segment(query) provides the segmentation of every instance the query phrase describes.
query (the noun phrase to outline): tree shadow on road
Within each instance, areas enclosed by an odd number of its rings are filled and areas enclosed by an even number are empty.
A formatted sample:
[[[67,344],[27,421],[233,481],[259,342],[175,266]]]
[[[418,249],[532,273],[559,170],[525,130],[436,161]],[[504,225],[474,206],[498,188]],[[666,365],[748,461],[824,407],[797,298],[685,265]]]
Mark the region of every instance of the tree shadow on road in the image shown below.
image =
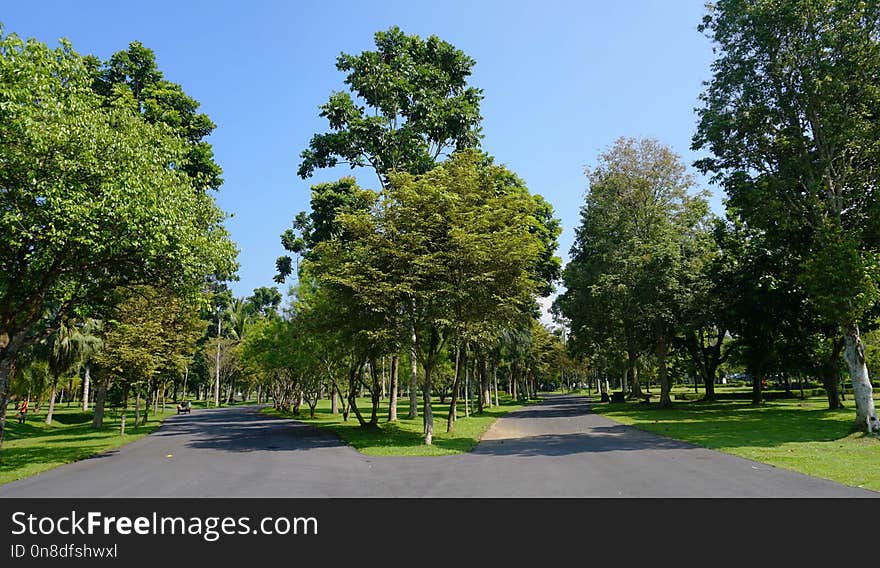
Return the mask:
[[[696,447],[687,443],[648,433],[623,425],[593,427],[589,433],[552,434],[482,441],[472,453],[476,455],[512,456],[562,456],[589,453],[624,451],[692,450]]]

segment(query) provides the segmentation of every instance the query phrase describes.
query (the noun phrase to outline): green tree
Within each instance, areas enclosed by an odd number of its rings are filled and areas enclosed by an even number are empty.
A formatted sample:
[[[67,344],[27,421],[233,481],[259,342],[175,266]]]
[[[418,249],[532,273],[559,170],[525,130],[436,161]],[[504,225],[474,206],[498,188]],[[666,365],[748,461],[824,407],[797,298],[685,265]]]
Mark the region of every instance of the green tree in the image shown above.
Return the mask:
[[[397,26],[374,34],[375,51],[365,51],[357,55],[341,53],[335,67],[346,74],[345,82],[351,92],[334,92],[320,110],[320,115],[328,120],[330,131],[313,136],[307,149],[301,153],[302,161],[297,173],[305,179],[319,169],[347,163],[351,168],[368,167],[374,171],[382,188],[386,188],[392,171],[422,174],[433,168],[445,154],[458,149],[478,147],[480,139],[480,112],[481,90],[467,85],[475,61],[460,50],[435,36],[423,39],[415,35],[405,35]],[[414,419],[418,413],[415,330],[410,330],[410,394],[409,417]],[[314,222],[333,219],[321,214],[322,209],[315,209],[313,204],[313,239],[324,239],[328,236],[322,229],[332,227],[332,223]],[[281,276],[292,271],[290,256],[278,259],[278,269]],[[294,239],[287,239],[285,248],[296,253],[304,245]],[[334,211],[339,207],[330,201],[328,211]]]
[[[671,402],[666,357],[680,321],[681,308],[689,292],[689,280],[698,270],[702,251],[709,243],[707,230],[708,204],[704,192],[692,193],[694,183],[677,155],[655,140],[621,139],[599,157],[598,165],[588,172],[590,186],[572,250],[572,260],[566,268],[564,279],[567,289],[559,301],[562,312],[571,322],[575,344],[610,345],[612,352],[626,352],[628,376],[635,394],[641,394],[637,376],[637,359],[650,345],[658,361],[658,379],[661,386],[660,404],[667,407]]]
[[[109,105],[92,90],[93,71],[66,41],[57,49],[12,35],[0,35],[0,108],[0,231],[4,236],[0,245],[0,440],[2,436],[9,385],[19,351],[54,332],[68,318],[95,315],[112,302],[112,292],[117,286],[148,283],[194,293],[210,275],[229,276],[234,269],[235,248],[222,225],[225,216],[206,193],[193,190],[191,178],[172,166],[185,158],[186,144],[161,124],[151,125],[131,110],[124,97]]]
[[[858,427],[880,432],[859,327],[864,316],[880,298],[878,266],[880,211],[874,189],[877,177],[880,122],[876,113],[880,100],[876,77],[880,71],[880,4],[855,0],[718,0],[704,18],[701,28],[713,42],[718,56],[713,65],[713,77],[704,93],[693,148],[712,152],[698,164],[725,188],[731,209],[750,227],[762,231],[800,264],[800,278],[819,317],[840,327],[845,343],[844,356],[852,379]]]
[[[180,167],[190,178],[194,187],[201,189],[219,189],[223,181],[221,177],[222,171],[214,159],[212,146],[205,139],[217,127],[206,114],[198,112],[199,103],[185,93],[180,85],[165,80],[156,63],[155,52],[135,41],[130,43],[128,49],[114,53],[108,61],[102,64],[95,70],[94,89],[110,101],[131,96],[135,103],[137,112],[150,124],[164,124],[185,142],[185,159],[181,160]]]
[[[475,62],[463,52],[434,35],[425,40],[415,35],[405,35],[397,26],[374,34],[376,51],[365,51],[358,55],[342,54],[337,58],[336,69],[347,74],[345,81],[351,92],[335,92],[321,108],[321,116],[328,120],[330,132],[313,136],[308,149],[302,151],[302,162],[297,173],[304,178],[311,176],[315,170],[343,163],[353,167],[369,167],[375,171],[382,187],[386,187],[389,173],[396,170],[420,175],[431,169],[445,152],[478,146],[481,118],[479,105],[482,95],[479,89],[466,85]]]
[[[96,328],[94,321],[79,322],[71,320],[63,322],[57,328],[45,341],[45,355],[51,380],[51,387],[49,401],[49,407],[46,418],[46,424],[51,425],[52,423],[59,379],[63,376],[79,369],[89,355],[95,353],[103,344],[101,338],[93,334]]]

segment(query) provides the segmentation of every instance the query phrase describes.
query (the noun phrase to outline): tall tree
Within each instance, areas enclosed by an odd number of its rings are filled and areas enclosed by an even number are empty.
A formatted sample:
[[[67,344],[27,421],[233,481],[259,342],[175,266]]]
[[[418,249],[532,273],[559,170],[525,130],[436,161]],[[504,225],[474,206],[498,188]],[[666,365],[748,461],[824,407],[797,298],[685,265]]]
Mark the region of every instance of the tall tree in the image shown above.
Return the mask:
[[[140,42],[130,42],[128,49],[114,53],[108,61],[103,63],[95,70],[96,76],[94,83],[95,90],[110,101],[131,96],[135,103],[137,112],[149,123],[167,125],[185,144],[185,159],[181,160],[180,168],[189,176],[194,187],[201,189],[218,189],[223,184],[221,167],[215,162],[211,144],[204,139],[217,127],[206,114],[198,112],[199,103],[184,92],[180,85],[166,80],[157,65],[155,53]]]
[[[351,168],[367,167],[373,170],[382,187],[386,189],[391,171],[406,172],[414,175],[426,173],[446,154],[454,150],[477,147],[481,137],[479,104],[482,99],[482,91],[466,84],[476,62],[460,50],[435,36],[423,39],[416,35],[406,35],[397,26],[374,34],[375,51],[364,51],[357,55],[341,53],[335,67],[346,74],[345,82],[351,92],[334,92],[320,110],[331,131],[313,136],[307,149],[303,151],[298,174],[305,179],[319,169],[347,163]],[[409,418],[415,418],[418,414],[415,330],[409,329],[411,361]],[[290,272],[289,256],[279,259],[279,273]],[[299,242],[290,239],[291,250],[302,247]],[[321,237],[321,225],[315,224],[316,236]]]
[[[666,359],[679,319],[680,308],[688,291],[687,280],[697,268],[692,263],[701,256],[698,252],[709,243],[706,229],[708,205],[704,192],[693,192],[694,181],[676,154],[655,140],[620,138],[599,157],[598,166],[588,171],[590,186],[572,250],[572,260],[566,268],[564,279],[567,290],[559,300],[563,315],[571,320],[575,344],[603,344],[610,340],[617,345],[611,349],[627,354],[628,374],[634,392],[638,393],[637,360],[650,345],[657,359],[661,406],[671,405]]]
[[[800,278],[821,319],[839,326],[845,341],[844,355],[852,380],[858,426],[863,430],[880,431],[860,333],[860,322],[880,297],[877,256],[880,251],[880,208],[876,190],[880,150],[880,91],[876,88],[880,67],[880,3],[855,0],[718,0],[704,18],[701,28],[713,42],[718,56],[712,67],[713,77],[703,95],[693,148],[709,150],[712,154],[698,163],[703,171],[712,173],[728,194],[730,206],[746,224],[766,234],[800,264]]]
[[[481,90],[466,85],[475,61],[453,46],[435,36],[423,39],[415,35],[406,35],[397,26],[374,34],[376,51],[365,51],[357,55],[341,53],[336,62],[337,70],[346,73],[345,83],[351,92],[335,92],[321,108],[321,116],[328,120],[330,132],[313,136],[308,149],[302,151],[302,162],[297,173],[304,178],[311,176],[315,170],[343,163],[355,167],[367,166],[374,170],[383,188],[387,185],[389,172],[398,171],[421,174],[432,168],[444,153],[477,146],[480,138],[480,110]]]
[[[208,194],[194,190],[190,178],[174,167],[186,154],[185,143],[158,125],[151,125],[131,110],[130,98],[123,97],[109,105],[92,90],[93,68],[65,42],[57,49],[0,32],[0,199],[0,319],[0,442],[10,381],[19,351],[54,332],[62,322],[74,316],[98,315],[112,300],[112,290],[121,284],[150,283],[190,291],[198,290],[210,275],[229,276],[234,269],[235,248],[222,225],[225,216]]]
[[[58,326],[57,330],[47,338],[45,353],[51,380],[51,389],[46,421],[47,426],[52,424],[58,384],[59,380],[62,376],[79,369],[87,356],[96,351],[102,343],[101,338],[93,334],[95,327],[93,322],[79,322],[71,320],[63,322]]]

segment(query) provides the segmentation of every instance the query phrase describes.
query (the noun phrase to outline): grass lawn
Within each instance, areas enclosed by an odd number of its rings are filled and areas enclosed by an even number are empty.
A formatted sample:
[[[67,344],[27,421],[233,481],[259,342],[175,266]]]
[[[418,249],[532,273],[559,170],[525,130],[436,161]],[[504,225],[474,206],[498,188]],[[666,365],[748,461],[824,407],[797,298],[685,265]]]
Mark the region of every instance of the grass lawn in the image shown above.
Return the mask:
[[[29,412],[25,424],[18,424],[16,409],[9,405],[3,444],[0,450],[0,484],[24,478],[67,463],[83,459],[104,451],[114,449],[138,439],[156,430],[164,418],[177,412],[174,404],[168,404],[165,414],[154,415],[150,412],[148,424],[133,428],[134,414],[133,409],[128,409],[126,421],[126,435],[119,436],[119,416],[114,410],[108,409],[105,414],[104,427],[98,430],[91,429],[92,411],[82,412],[81,406],[60,404],[55,407],[52,426],[45,425],[46,409],[45,404],[39,412]]]
[[[504,395],[500,395],[500,406],[485,410],[482,415],[471,414],[469,418],[464,418],[464,406],[462,400],[457,404],[458,415],[453,432],[447,435],[446,430],[449,403],[441,404],[435,400],[433,404],[434,424],[433,444],[429,446],[424,445],[423,426],[420,404],[418,419],[408,419],[409,399],[401,397],[398,401],[398,422],[387,423],[388,401],[384,399],[380,406],[380,423],[378,428],[361,428],[353,412],[347,422],[343,422],[341,413],[337,415],[330,414],[330,400],[319,400],[314,419],[309,418],[308,408],[305,404],[299,416],[282,413],[270,407],[262,411],[271,416],[295,419],[333,432],[354,448],[367,455],[382,456],[432,456],[456,454],[470,451],[495,420],[510,411],[522,408],[525,404],[512,400]],[[370,404],[368,399],[358,399],[358,406],[368,421]]]
[[[848,397],[845,409],[832,411],[827,409],[827,401],[823,396],[804,399],[769,400],[759,407],[754,407],[747,401],[722,401],[710,403],[676,401],[672,409],[660,409],[654,404],[646,405],[633,402],[611,404],[595,402],[592,406],[594,411],[619,422],[705,447],[846,484],[880,491],[880,439],[851,431],[855,415],[853,400]]]

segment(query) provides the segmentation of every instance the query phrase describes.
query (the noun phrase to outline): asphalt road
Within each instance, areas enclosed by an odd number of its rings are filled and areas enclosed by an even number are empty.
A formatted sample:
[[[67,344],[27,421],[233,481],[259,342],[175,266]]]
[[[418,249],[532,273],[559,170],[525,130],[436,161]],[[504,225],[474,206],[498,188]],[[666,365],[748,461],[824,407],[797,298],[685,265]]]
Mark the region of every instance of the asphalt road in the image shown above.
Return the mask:
[[[627,427],[590,412],[584,397],[560,396],[548,398],[545,403],[515,412],[497,421],[472,453],[451,456],[406,458],[366,457],[329,434],[295,421],[266,418],[256,407],[237,407],[215,410],[196,410],[191,415],[173,416],[155,433],[112,452],[60,467],[30,478],[0,486],[0,497],[529,497],[835,497],[880,496],[874,492],[849,487],[691,445]]]

